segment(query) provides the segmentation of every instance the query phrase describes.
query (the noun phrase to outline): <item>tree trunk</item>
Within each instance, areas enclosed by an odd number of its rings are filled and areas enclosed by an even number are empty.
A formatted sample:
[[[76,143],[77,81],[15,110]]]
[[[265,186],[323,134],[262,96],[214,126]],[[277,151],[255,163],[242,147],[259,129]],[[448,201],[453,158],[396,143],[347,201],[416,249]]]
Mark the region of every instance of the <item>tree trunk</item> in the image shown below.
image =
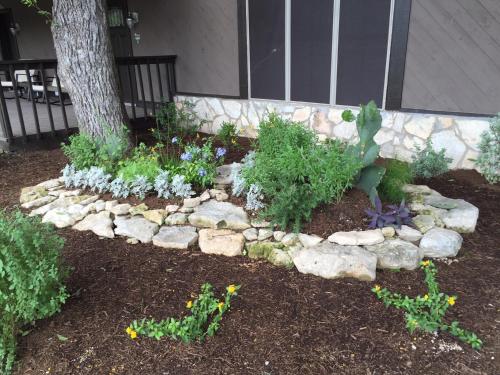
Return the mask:
[[[116,67],[112,49],[107,18],[106,0],[54,0],[52,12],[53,17],[52,31],[56,53],[58,60],[58,71],[60,78],[71,98],[79,128],[94,138],[104,138],[107,126],[114,133],[118,133],[121,129],[122,124],[128,125],[128,117],[120,101]]]

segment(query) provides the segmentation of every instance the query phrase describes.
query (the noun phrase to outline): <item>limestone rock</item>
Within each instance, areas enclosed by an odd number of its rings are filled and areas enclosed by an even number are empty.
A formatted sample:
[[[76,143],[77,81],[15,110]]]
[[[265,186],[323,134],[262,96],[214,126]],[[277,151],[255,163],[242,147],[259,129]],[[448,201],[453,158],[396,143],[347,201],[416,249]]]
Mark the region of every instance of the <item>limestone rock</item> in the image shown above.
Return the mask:
[[[443,196],[431,195],[424,197],[424,204],[432,206],[437,208],[444,209],[449,210],[447,209],[452,209],[458,207],[458,203],[453,199],[447,198]]]
[[[127,203],[122,203],[124,204],[118,204],[111,208],[111,213],[112,213],[116,216],[126,215],[128,214],[130,209],[131,209],[131,205]]]
[[[79,231],[91,231],[100,237],[113,238],[115,237],[112,227],[113,227],[113,222],[110,216],[110,211],[102,211],[95,214],[91,214],[86,217],[72,228]]]
[[[87,205],[95,202],[99,199],[99,195],[95,195],[91,196],[81,196],[82,199],[80,200],[77,199],[77,203],[78,203],[82,205]]]
[[[442,221],[446,227],[460,233],[470,233],[474,232],[477,222],[479,214],[479,209],[475,206],[461,199],[454,200],[458,207],[449,210],[441,216]]]
[[[176,249],[187,249],[194,244],[195,244],[198,238],[198,235],[195,228],[190,226],[176,226],[172,227],[164,226],[160,230],[152,239],[154,245],[165,248]]]
[[[227,185],[231,185],[233,182],[232,173],[233,167],[237,170],[241,170],[241,164],[239,163],[232,163],[234,164],[229,164],[221,166],[216,168],[217,175],[215,180],[215,184],[224,186]]]
[[[285,246],[292,246],[300,242],[297,234],[295,233],[289,233],[285,235],[284,235],[281,241]]]
[[[388,240],[380,244],[364,247],[369,251],[373,253],[377,256],[377,268],[384,269],[403,269],[412,270],[417,269],[422,258],[422,252],[420,248],[409,242],[398,239]]]
[[[25,209],[33,209],[50,203],[57,199],[56,198],[56,197],[48,195],[22,204],[21,207]]]
[[[204,191],[199,197],[199,198],[201,202],[205,202],[209,200],[211,198],[210,194],[208,190]]]
[[[275,231],[273,234],[275,241],[281,242],[286,234],[286,232],[280,231]]]
[[[179,210],[180,213],[186,214],[190,214],[194,212],[194,208],[188,207],[181,207]]]
[[[290,255],[290,253],[282,249],[277,248],[273,248],[269,255],[267,259],[271,263],[276,266],[288,268],[292,268],[294,265],[293,261]]]
[[[99,200],[94,203],[95,211],[98,213],[105,210],[105,201],[101,200]]]
[[[435,222],[434,218],[430,215],[416,215],[412,220],[413,223],[416,227],[421,233],[425,233],[435,227]]]
[[[141,243],[147,243],[151,242],[153,236],[157,233],[159,228],[158,224],[153,223],[149,221],[142,217],[136,216],[130,218],[122,216],[115,217],[114,223],[116,226],[115,230],[115,234],[138,239]]]
[[[167,212],[165,210],[161,209],[157,209],[153,210],[149,210],[142,213],[143,217],[148,220],[161,226],[167,216]]]
[[[129,209],[129,212],[131,216],[141,215],[146,211],[148,210],[148,206],[144,203],[141,203],[140,205],[134,206]]]
[[[258,236],[257,240],[259,241],[263,241],[273,237],[273,231],[269,229],[264,228],[260,228],[258,232]]]
[[[45,181],[38,184],[36,186],[42,187],[47,190],[54,189],[61,187],[62,187],[62,184],[59,179],[50,179],[52,180]]]
[[[292,256],[293,261],[299,272],[306,274],[311,274],[325,278],[332,279],[342,277],[353,277],[365,281],[371,281],[375,280],[376,274],[377,256],[371,252],[357,246],[345,246],[337,245],[327,242],[323,242],[314,247],[296,251]]]
[[[267,221],[259,219],[252,219],[251,222],[251,226],[255,228],[269,228],[271,225],[271,223]]]
[[[422,238],[422,234],[421,232],[406,225],[402,225],[401,228],[395,230],[400,239],[405,241],[414,242],[418,242]]]
[[[256,241],[258,238],[258,230],[255,228],[251,228],[244,230],[242,233],[247,241]]]
[[[212,200],[210,200],[195,208],[195,212],[189,216],[189,221],[191,225],[198,227],[206,227],[214,229],[220,229],[224,228],[236,230],[244,230],[250,227],[247,214],[243,209],[228,202],[219,202]]]
[[[68,227],[73,225],[77,222],[70,213],[68,213],[66,209],[62,207],[58,207],[53,209],[49,211],[43,216],[42,221],[44,223],[50,223],[54,224],[58,228],[63,228]]]
[[[257,242],[257,243],[250,244],[247,248],[248,256],[249,257],[253,259],[267,259],[269,256],[271,252],[275,247],[276,244],[271,242],[260,242],[262,243]]]
[[[200,197],[196,197],[194,198],[185,198],[183,202],[183,207],[186,208],[194,208],[200,205],[201,201]]]
[[[20,196],[20,203],[22,204],[33,201],[40,198],[47,196],[48,194],[47,190],[44,187],[40,186],[31,186],[33,187],[28,187],[22,188]]]
[[[203,229],[199,231],[199,245],[202,252],[209,254],[213,254],[229,256],[234,256],[241,255],[244,247],[245,240],[243,235],[228,229],[223,229],[219,230],[215,229]]]
[[[298,233],[298,238],[303,247],[307,248],[309,247],[313,247],[317,245],[324,239],[316,235],[311,235],[300,233],[299,235]]]
[[[385,239],[394,237],[396,232],[395,231],[394,227],[385,227],[381,228],[382,233]]]
[[[439,258],[456,256],[462,244],[463,240],[460,234],[452,230],[439,228],[435,228],[428,231],[423,237],[420,242],[420,248],[422,249],[424,257]]]
[[[116,207],[114,206],[118,205],[118,201],[116,200],[112,200],[110,201],[106,201],[105,204],[105,210],[107,211],[111,211],[113,207]]]
[[[372,245],[377,244],[383,242],[385,238],[380,229],[375,229],[373,230],[359,231],[341,232],[337,232],[328,237],[328,241],[336,243],[340,245],[356,246],[359,245]]]
[[[168,225],[183,225],[187,223],[188,219],[188,218],[187,214],[181,213],[174,213],[166,218],[165,220],[165,224]]]
[[[167,205],[165,209],[168,214],[174,213],[178,211],[179,210],[179,206],[177,205]]]

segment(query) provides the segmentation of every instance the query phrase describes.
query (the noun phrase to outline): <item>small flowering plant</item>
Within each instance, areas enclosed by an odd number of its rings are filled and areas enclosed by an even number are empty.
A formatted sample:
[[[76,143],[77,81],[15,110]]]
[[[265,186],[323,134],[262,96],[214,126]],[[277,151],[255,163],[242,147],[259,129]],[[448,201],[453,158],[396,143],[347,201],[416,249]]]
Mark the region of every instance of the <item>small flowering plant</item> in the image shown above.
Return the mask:
[[[216,298],[211,284],[206,283],[201,286],[201,292],[197,299],[187,301],[186,306],[191,314],[181,319],[169,318],[157,322],[153,319],[144,319],[140,321],[133,321],[131,325],[125,330],[127,334],[131,339],[135,339],[139,336],[145,336],[159,340],[163,337],[166,336],[176,340],[179,339],[186,343],[197,341],[203,341],[206,336],[214,336],[216,332],[220,327],[220,323],[224,314],[230,309],[230,304],[233,297],[237,296],[240,285],[230,285],[226,288],[226,292],[223,299]]]
[[[423,296],[419,296],[412,298],[395,293],[392,293],[376,284],[372,290],[376,295],[378,299],[382,300],[387,307],[392,306],[405,311],[406,326],[412,334],[417,328],[428,332],[447,331],[475,349],[480,349],[482,346],[482,341],[474,333],[461,328],[458,322],[454,321],[450,324],[446,324],[443,320],[448,309],[456,303],[457,297],[448,295],[440,292],[438,283],[436,282],[437,269],[432,261],[426,260],[421,263],[421,267],[425,274],[425,281],[429,291]]]

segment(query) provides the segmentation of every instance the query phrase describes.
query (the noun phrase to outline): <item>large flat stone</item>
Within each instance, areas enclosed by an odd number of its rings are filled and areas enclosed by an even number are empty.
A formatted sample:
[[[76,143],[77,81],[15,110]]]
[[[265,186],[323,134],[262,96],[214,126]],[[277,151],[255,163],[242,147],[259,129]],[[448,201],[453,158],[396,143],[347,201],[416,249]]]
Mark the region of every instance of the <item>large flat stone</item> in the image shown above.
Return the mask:
[[[20,203],[22,204],[33,201],[46,196],[48,195],[48,190],[41,186],[33,186],[31,187],[26,187],[21,189],[20,199]]]
[[[137,239],[138,240],[143,243],[147,243],[151,242],[153,237],[158,231],[159,225],[151,222],[142,217],[136,216],[130,218],[123,216],[118,216],[114,221],[115,226],[116,224],[115,234]]]
[[[423,237],[420,242],[420,247],[423,252],[424,257],[438,258],[447,257],[452,257],[456,256],[462,244],[463,240],[460,234],[452,230],[439,228],[435,228],[428,231]]]
[[[422,237],[423,236],[421,232],[417,230],[406,225],[402,225],[401,228],[395,230],[400,239],[405,241],[414,242],[419,242]]]
[[[215,230],[217,229],[203,229],[199,231],[199,246],[202,252],[209,254],[213,254],[229,256],[234,256],[241,255],[243,250],[245,241],[244,237],[241,233],[237,233],[231,230],[227,229]]]
[[[445,213],[441,215],[441,219],[444,224],[446,228],[451,229],[457,232],[462,233],[470,233],[474,232],[477,222],[479,214],[479,209],[475,206],[461,199],[457,199],[453,201],[456,201],[457,207],[449,210]]]
[[[54,224],[58,228],[64,228],[75,225],[76,221],[72,214],[68,213],[67,209],[62,207],[58,207],[51,210],[44,214],[42,221],[44,223],[50,223]]]
[[[323,242],[314,247],[305,249],[303,248],[293,253],[292,258],[295,265],[299,272],[307,274],[311,274],[329,279],[344,277],[351,277],[366,281],[370,281],[375,280],[376,274],[377,257],[375,254],[357,246],[347,246],[337,245],[327,242]]]
[[[384,269],[403,269],[412,270],[417,269],[422,258],[422,252],[420,248],[409,242],[398,239],[387,240],[380,244],[364,247],[369,251],[374,253],[377,257],[377,268]]]
[[[48,204],[56,200],[56,197],[48,195],[22,204],[21,207],[25,209],[34,209]]]
[[[228,202],[221,202],[210,200],[195,208],[195,212],[188,217],[190,224],[197,227],[217,229],[223,229],[244,230],[250,228],[250,224],[246,213],[243,209]]]
[[[198,235],[195,227],[187,226],[163,226],[160,230],[152,239],[153,244],[160,247],[172,249],[179,249],[184,250],[195,244],[198,238]]]
[[[101,237],[111,238],[115,237],[113,230],[113,221],[111,218],[111,213],[108,211],[102,211],[95,214],[91,214],[86,217],[81,221],[72,227],[72,229],[80,231],[91,231],[95,234]]]
[[[337,232],[328,237],[328,241],[336,243],[340,245],[354,246],[367,245],[374,245],[382,242],[386,239],[380,229],[375,229],[373,230],[359,231],[341,232]]]

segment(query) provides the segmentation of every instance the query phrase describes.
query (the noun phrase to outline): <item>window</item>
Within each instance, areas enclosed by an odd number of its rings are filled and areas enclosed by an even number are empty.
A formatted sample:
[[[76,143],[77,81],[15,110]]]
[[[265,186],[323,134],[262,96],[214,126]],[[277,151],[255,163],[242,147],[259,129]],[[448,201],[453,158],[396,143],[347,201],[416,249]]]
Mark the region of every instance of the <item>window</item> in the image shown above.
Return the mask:
[[[384,93],[387,77],[388,42],[390,38],[391,11],[395,0],[247,0],[249,72],[249,94],[251,98],[286,100],[358,106],[372,99],[382,108],[384,102]]]

